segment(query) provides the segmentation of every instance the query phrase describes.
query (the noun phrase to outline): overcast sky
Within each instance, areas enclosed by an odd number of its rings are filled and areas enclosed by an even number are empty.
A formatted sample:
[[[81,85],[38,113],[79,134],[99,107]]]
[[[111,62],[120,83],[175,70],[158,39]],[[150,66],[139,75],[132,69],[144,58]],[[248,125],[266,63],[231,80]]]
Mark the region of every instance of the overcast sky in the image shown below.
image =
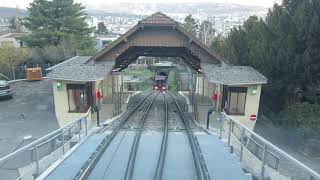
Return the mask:
[[[93,8],[97,7],[97,8],[101,5],[116,3],[122,2],[139,3],[174,3],[193,2],[204,2],[233,3],[248,5],[254,5],[270,7],[275,3],[273,2],[278,2],[282,0],[76,0],[74,1],[80,2],[89,7]],[[0,0],[0,6],[5,7],[14,7],[18,6],[20,8],[26,8],[31,1],[32,3],[32,0]]]

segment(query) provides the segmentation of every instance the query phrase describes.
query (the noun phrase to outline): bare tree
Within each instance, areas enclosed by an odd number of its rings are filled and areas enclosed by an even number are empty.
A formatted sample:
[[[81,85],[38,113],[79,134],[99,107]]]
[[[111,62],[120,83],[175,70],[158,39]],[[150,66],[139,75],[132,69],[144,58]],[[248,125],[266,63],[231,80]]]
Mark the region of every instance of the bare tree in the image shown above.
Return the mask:
[[[210,45],[212,41],[216,31],[215,30],[212,25],[209,21],[206,20],[202,22],[200,26],[199,37],[202,42],[208,46]]]

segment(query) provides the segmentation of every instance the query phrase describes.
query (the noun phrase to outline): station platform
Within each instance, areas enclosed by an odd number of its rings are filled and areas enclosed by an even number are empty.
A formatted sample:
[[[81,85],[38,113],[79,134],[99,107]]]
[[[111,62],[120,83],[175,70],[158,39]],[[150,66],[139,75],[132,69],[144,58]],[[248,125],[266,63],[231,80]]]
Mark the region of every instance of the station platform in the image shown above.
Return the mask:
[[[202,133],[197,133],[196,135],[211,178],[217,180],[233,179],[242,180],[252,180],[251,176],[244,173],[241,168],[239,162],[235,156],[229,153],[226,145],[215,136]],[[120,131],[110,144],[87,179],[123,179],[125,175],[127,163],[130,155],[131,147],[133,143],[136,131]],[[192,180],[198,178],[194,166],[192,153],[186,132],[180,131],[170,131],[168,135],[168,140],[166,157],[164,169],[163,179],[167,180],[178,179]],[[139,146],[136,157],[133,179],[146,180],[153,179],[156,169],[159,156],[163,132],[155,131],[144,131],[141,135]],[[48,180],[70,180],[74,178],[84,164],[102,141],[106,134],[93,134],[51,172],[45,179]]]
[[[89,137],[74,151],[61,163],[50,173],[49,173],[47,177],[43,178],[46,180],[69,180],[74,179],[74,178],[81,168],[89,158],[94,152],[102,141],[105,138],[106,134],[93,134]]]

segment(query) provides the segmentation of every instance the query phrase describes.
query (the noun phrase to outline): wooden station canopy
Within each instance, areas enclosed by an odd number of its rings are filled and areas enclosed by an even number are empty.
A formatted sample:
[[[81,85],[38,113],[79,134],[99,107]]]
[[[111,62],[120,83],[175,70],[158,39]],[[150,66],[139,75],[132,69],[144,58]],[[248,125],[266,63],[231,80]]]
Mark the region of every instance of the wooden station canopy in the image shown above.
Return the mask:
[[[212,64],[220,66],[222,62],[219,56],[185,30],[181,24],[162,13],[158,12],[140,21],[132,28],[118,39],[89,59],[87,63],[101,64],[109,62],[113,62],[114,64],[113,71],[120,71],[128,67],[128,65],[134,61],[140,56],[171,57],[181,57],[194,71],[201,72],[201,63]]]
[[[173,57],[179,57],[194,70],[199,73],[203,73],[209,82],[227,85],[252,84],[263,84],[267,83],[267,78],[251,67],[247,66],[234,66],[224,63],[220,57],[205,45],[186,31],[181,24],[173,20],[169,17],[162,13],[158,12],[144,19],[115,41],[94,56],[90,57],[75,57],[56,66],[51,68],[47,76],[52,79],[61,80],[78,81],[89,82],[103,79],[111,72],[119,72],[126,68],[140,56]]]

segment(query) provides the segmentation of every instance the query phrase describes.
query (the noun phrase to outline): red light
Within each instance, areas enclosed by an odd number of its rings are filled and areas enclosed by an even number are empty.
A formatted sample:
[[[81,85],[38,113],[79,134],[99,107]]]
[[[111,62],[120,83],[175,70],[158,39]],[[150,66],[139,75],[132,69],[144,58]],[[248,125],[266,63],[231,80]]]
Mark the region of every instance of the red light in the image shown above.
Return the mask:
[[[257,120],[257,116],[256,115],[252,115],[248,118],[252,121],[256,121]]]

